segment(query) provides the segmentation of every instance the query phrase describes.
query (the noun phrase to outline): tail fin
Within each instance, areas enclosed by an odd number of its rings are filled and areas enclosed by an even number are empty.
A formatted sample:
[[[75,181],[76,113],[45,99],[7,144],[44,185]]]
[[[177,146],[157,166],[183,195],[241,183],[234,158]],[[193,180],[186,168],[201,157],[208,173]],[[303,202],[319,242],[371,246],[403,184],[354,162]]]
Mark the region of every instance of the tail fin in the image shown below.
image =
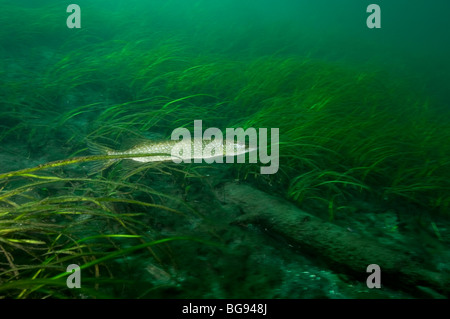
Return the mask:
[[[114,151],[106,146],[95,143],[89,140],[88,139],[87,144],[88,148],[90,153],[93,155],[111,155]]]
[[[91,162],[88,175],[92,175],[100,172],[106,169],[111,166],[111,165],[117,161],[117,159],[103,159],[105,160],[100,160],[93,162]],[[98,144],[88,140],[87,144],[89,151],[92,155],[113,155],[114,153],[115,152],[111,149],[103,145]]]

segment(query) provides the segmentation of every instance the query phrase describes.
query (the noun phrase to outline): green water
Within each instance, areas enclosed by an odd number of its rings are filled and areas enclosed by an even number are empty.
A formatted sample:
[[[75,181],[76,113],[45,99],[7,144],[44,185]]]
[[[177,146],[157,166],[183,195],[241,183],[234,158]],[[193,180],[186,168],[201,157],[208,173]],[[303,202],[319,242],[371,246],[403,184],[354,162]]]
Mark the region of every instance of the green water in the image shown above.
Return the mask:
[[[368,1],[255,1],[219,0],[79,1],[81,28],[67,28],[66,1],[0,1],[0,298],[294,298],[447,298],[450,274],[450,150],[449,99],[450,55],[448,15],[450,5],[444,1],[376,1],[381,10],[381,28],[369,29],[366,23]],[[271,132],[267,141],[272,163],[277,159],[277,171],[265,175],[261,167],[270,165],[260,151],[256,164],[247,157],[245,163],[137,163],[129,159],[89,158],[89,142],[124,151],[144,141],[168,139],[177,127],[195,131],[194,120],[202,120],[203,130],[210,128],[279,129],[279,143]],[[330,222],[338,235],[370,243],[390,256],[406,256],[400,269],[390,268],[382,289],[368,289],[366,268],[353,265],[354,256],[330,255],[326,243]],[[296,218],[305,212],[322,220],[310,240],[292,235],[302,224]],[[63,274],[69,264],[81,265],[82,289],[68,289]],[[388,261],[362,256],[363,264],[380,264],[381,272]],[[352,243],[341,240],[330,252],[347,251]],[[64,161],[28,171],[23,170],[53,161]],[[284,214],[288,203],[292,204],[293,219]],[[229,187],[239,195],[227,196],[224,187]],[[424,274],[422,280],[408,277],[414,273]],[[249,184],[254,195],[241,193]],[[271,205],[260,211],[266,199]],[[80,155],[82,159],[66,160]]]

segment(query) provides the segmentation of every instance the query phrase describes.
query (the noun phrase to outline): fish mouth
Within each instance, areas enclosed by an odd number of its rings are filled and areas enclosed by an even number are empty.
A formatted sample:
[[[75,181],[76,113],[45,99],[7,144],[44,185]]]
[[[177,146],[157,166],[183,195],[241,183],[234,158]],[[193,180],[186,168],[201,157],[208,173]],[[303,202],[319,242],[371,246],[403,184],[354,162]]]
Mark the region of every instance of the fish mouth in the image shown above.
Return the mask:
[[[246,150],[248,153],[253,152],[258,150],[258,148],[256,147],[252,147],[248,146],[247,145]]]

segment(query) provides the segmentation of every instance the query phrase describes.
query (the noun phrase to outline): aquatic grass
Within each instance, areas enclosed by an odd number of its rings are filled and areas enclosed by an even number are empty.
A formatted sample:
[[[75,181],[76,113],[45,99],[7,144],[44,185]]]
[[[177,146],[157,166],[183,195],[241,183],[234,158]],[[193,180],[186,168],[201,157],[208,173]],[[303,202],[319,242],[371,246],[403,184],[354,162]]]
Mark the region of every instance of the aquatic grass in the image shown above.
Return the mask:
[[[215,112],[223,103],[216,103],[216,97],[205,94],[196,94],[173,99],[165,97],[156,97],[135,101],[129,101],[122,104],[113,105],[98,111],[98,117],[91,124],[92,130],[87,137],[90,139],[97,139],[106,136],[115,142],[119,142],[123,139],[142,136],[147,132],[160,132],[170,138],[170,133],[174,127],[179,127],[192,126],[194,120],[198,119],[198,114],[203,114],[202,120],[209,122],[213,122],[214,120],[223,119],[223,115],[219,115]],[[206,107],[194,102],[200,99],[204,100],[206,98],[213,102]]]
[[[167,198],[174,202],[178,201],[189,212],[196,212],[178,199],[160,192],[141,184],[128,182],[131,177],[142,171],[135,171],[116,181],[99,178],[84,178],[62,177],[47,173],[45,175],[36,173],[48,169],[95,160],[108,160],[101,156],[92,156],[58,161],[18,171],[0,174],[0,203],[0,257],[9,267],[9,271],[3,268],[4,263],[0,260],[0,290],[8,296],[22,298],[41,295],[45,291],[56,298],[61,292],[49,279],[56,270],[71,262],[79,263],[84,260],[85,267],[95,268],[93,272],[94,278],[100,278],[98,264],[130,252],[147,247],[155,260],[159,260],[157,253],[151,250],[150,246],[165,241],[152,239],[147,233],[148,226],[139,221],[140,217],[152,210],[178,214],[185,216],[185,212],[155,202],[152,198]],[[118,240],[137,240],[142,243],[132,249],[117,249]],[[115,203],[135,207],[130,211],[116,212]],[[139,192],[148,195],[149,201],[135,199],[131,194]],[[113,278],[103,282],[104,285],[119,284]],[[41,189],[51,189],[45,192],[44,198]],[[97,242],[101,239],[108,239],[105,243]],[[96,285],[103,285],[100,279]],[[54,188],[58,193],[52,193]],[[109,250],[114,252],[104,253]]]
[[[52,167],[67,165],[86,161],[86,158],[93,161],[92,157],[106,159],[110,156],[99,156],[90,156],[82,157],[49,163],[35,167],[14,172],[0,174],[0,180],[6,177],[19,177],[37,179],[38,181],[30,181],[22,185],[15,186],[12,190],[4,190],[0,194],[0,201],[8,203],[9,198],[16,196],[26,196],[30,189],[48,187],[53,183],[58,184],[80,184],[85,185],[85,189],[78,186],[78,190],[82,190],[85,192],[92,192],[94,187],[89,184],[95,184],[95,187],[103,190],[102,196],[98,197],[73,195],[67,196],[53,196],[47,199],[41,199],[38,204],[45,208],[45,204],[50,204],[54,203],[58,204],[74,202],[90,202],[104,209],[106,208],[103,203],[114,202],[120,202],[158,208],[179,214],[183,214],[169,207],[145,202],[132,199],[108,197],[108,194],[116,194],[120,192],[119,190],[130,189],[126,192],[140,192],[153,196],[160,198],[166,198],[176,202],[176,198],[155,190],[145,185],[134,182],[132,183],[127,182],[130,177],[154,167],[157,171],[162,168],[155,168],[156,164],[150,165],[143,165],[134,170],[129,170],[118,180],[82,178],[63,178],[55,176],[47,176],[32,174],[30,172]],[[27,208],[29,204],[22,204],[19,208],[22,210]],[[184,206],[193,213],[196,211],[188,206]],[[19,207],[13,201],[11,206]],[[120,158],[130,158],[128,156],[122,157]],[[32,205],[37,204],[33,200]]]
[[[310,60],[302,61],[270,57],[266,60],[260,58],[258,67],[253,66],[255,73],[247,76],[251,80],[248,87],[244,87],[236,99],[249,114],[240,121],[238,127],[280,127],[280,153],[281,167],[298,173],[297,177],[292,179],[288,195],[300,201],[308,194],[315,197],[322,196],[331,199],[344,196],[349,187],[367,192],[381,189],[380,199],[384,193],[409,199],[431,209],[439,202],[447,202],[445,193],[448,188],[448,175],[444,168],[446,155],[450,154],[445,142],[448,131],[429,108],[429,103],[409,92],[402,82],[383,83],[378,73],[358,73]],[[429,200],[434,197],[431,190],[438,192],[437,198],[430,207]],[[334,172],[334,176],[342,179],[329,180],[329,172]],[[423,165],[423,163],[434,163],[435,165]],[[249,67],[246,72],[253,72]]]
[[[53,269],[60,272],[55,275],[40,278],[24,279],[20,279],[0,286],[0,292],[14,290],[22,289],[19,298],[26,298],[35,293],[46,293],[54,297],[67,297],[67,288],[65,278],[72,273],[61,270],[60,263],[71,264],[74,260],[78,261],[81,256],[93,256],[93,253],[86,253],[82,255],[78,253],[74,255],[69,255],[61,258],[60,262],[56,263],[51,259],[44,262],[41,269]],[[221,248],[221,246],[216,243],[192,237],[172,237],[154,240],[135,245],[112,252],[86,262],[80,265],[80,270],[86,271],[99,265],[104,264],[121,256],[128,255],[137,251],[178,240],[198,242],[212,247]],[[131,285],[135,283],[131,280],[126,280],[117,278],[101,278],[97,268],[94,272],[97,272],[96,278],[83,277],[83,284],[78,293],[83,293],[89,296],[99,298],[112,296],[103,294],[99,289],[91,286],[91,282],[101,286],[125,284]],[[83,238],[74,243],[73,246],[62,251],[63,252],[74,248],[79,249],[81,242],[101,238],[114,238],[112,237],[124,238],[128,237],[118,235],[110,236],[102,236]],[[66,293],[59,295],[58,289]],[[52,253],[51,257],[54,257],[54,253]]]
[[[172,72],[178,65],[185,63],[178,55],[182,45],[170,39],[160,40],[156,44],[152,39],[131,41],[127,38],[119,39],[103,41],[99,43],[92,43],[73,50],[62,56],[59,61],[49,68],[43,78],[43,86],[47,92],[54,92],[60,96],[70,94],[80,89],[91,91],[103,92],[97,97],[115,100],[120,102],[130,100],[139,100],[152,95],[158,95],[159,81],[164,81],[164,74]]]
[[[408,91],[401,82],[383,82],[381,73],[347,69],[305,57],[265,56],[249,62],[225,60],[219,64],[216,57],[197,58],[190,60],[185,47],[161,44],[163,53],[159,59],[152,54],[144,54],[142,48],[150,46],[147,42],[125,45],[120,54],[111,54],[108,59],[119,61],[128,55],[141,56],[148,68],[143,70],[133,83],[124,77],[130,97],[140,97],[109,105],[95,104],[90,107],[82,107],[65,116],[61,123],[67,124],[74,118],[87,116],[87,112],[99,115],[90,122],[90,139],[107,138],[119,144],[131,137],[144,136],[147,131],[159,131],[166,137],[174,127],[190,127],[200,113],[206,125],[221,127],[280,127],[280,141],[281,170],[301,175],[307,170],[342,173],[348,179],[331,182],[326,175],[317,174],[313,189],[331,196],[357,185],[377,189],[391,189],[396,196],[402,193],[409,198],[419,198],[420,188],[413,172],[403,171],[407,166],[412,167],[412,171],[421,169],[421,164],[431,155],[439,156],[433,161],[442,162],[445,155],[442,139],[448,134],[443,126],[440,136],[430,123],[436,122],[427,103]],[[442,177],[436,176],[437,170],[430,167],[424,172],[416,175],[426,178],[438,188],[446,189],[445,172]],[[246,173],[239,169],[240,176],[246,176],[255,168],[248,165]],[[445,195],[440,193],[434,203],[446,202]],[[422,188],[424,194],[429,194],[429,185]],[[399,176],[408,176],[408,183],[403,182]],[[155,83],[153,71],[158,73],[158,79]],[[407,183],[414,186],[407,191]],[[156,45],[153,52],[160,52]],[[98,62],[86,60],[88,64]],[[126,74],[137,74],[133,71]],[[336,193],[330,193],[332,188]]]

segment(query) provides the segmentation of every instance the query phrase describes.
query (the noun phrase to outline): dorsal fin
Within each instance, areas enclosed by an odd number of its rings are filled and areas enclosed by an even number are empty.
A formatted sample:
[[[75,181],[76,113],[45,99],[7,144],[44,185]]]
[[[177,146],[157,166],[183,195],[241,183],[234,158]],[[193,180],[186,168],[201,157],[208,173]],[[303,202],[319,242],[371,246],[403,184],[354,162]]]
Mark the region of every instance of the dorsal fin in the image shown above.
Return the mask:
[[[166,140],[165,135],[161,133],[157,132],[144,132],[130,138],[127,138],[122,141],[120,149],[123,150],[127,150],[139,145],[146,143],[158,142],[161,141]]]
[[[147,132],[143,132],[142,135],[144,137],[147,139],[152,140],[158,141],[159,140],[165,140],[166,138],[167,137],[163,134],[159,132],[156,132],[151,131]]]

